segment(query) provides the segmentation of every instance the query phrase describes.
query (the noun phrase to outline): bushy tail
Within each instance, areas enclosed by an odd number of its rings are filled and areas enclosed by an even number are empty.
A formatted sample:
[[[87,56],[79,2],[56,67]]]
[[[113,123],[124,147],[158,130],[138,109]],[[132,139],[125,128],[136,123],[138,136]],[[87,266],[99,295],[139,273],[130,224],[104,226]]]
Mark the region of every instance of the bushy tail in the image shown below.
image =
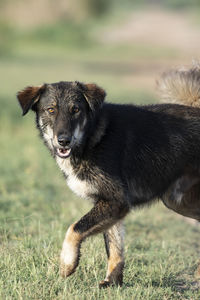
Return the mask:
[[[198,107],[200,107],[200,64],[194,63],[192,67],[188,69],[177,69],[171,70],[162,74],[161,78],[157,82],[157,86],[162,98],[163,102],[174,103]]]

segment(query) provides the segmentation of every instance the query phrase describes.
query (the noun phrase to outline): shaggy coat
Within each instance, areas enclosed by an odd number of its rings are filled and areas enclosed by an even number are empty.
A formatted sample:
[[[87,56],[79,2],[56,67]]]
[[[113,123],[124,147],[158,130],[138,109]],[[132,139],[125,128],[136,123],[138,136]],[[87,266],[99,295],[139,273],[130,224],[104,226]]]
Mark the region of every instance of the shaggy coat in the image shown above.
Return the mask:
[[[94,84],[85,84],[78,82],[61,82],[35,87],[28,87],[18,93],[18,99],[24,115],[31,109],[35,111],[37,126],[45,143],[65,176],[68,186],[81,197],[93,199],[94,207],[77,222],[71,225],[66,234],[61,254],[61,275],[65,277],[73,273],[78,265],[81,244],[84,239],[92,234],[103,233],[108,257],[108,268],[106,277],[99,286],[106,286],[112,284],[122,284],[124,262],[123,247],[123,229],[122,220],[132,208],[150,203],[161,198],[166,206],[181,214],[200,220],[200,117],[199,100],[200,72],[198,68],[193,68],[185,71],[172,71],[163,75],[159,83],[159,87],[163,95],[171,102],[176,100],[180,103],[194,106],[187,106],[176,104],[161,104],[148,106],[118,105],[104,102],[105,91],[101,88]]]

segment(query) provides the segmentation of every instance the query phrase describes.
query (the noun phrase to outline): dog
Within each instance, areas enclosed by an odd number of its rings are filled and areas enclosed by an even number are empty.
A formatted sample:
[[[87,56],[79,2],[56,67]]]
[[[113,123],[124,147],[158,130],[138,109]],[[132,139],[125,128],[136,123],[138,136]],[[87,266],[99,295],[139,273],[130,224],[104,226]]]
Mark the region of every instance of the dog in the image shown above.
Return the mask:
[[[113,104],[104,102],[106,94],[104,90],[95,84],[86,84],[79,82],[60,82],[38,86],[30,86],[19,92],[17,96],[24,115],[31,109],[35,112],[37,127],[44,142],[64,174],[68,186],[80,197],[91,199],[94,207],[78,221],[71,225],[68,229],[64,240],[60,257],[60,272],[63,277],[71,275],[77,268],[79,261],[81,244],[88,236],[103,232],[108,260],[108,266],[105,279],[100,282],[100,287],[106,287],[114,284],[122,286],[124,264],[123,219],[133,208],[154,202],[160,198],[166,206],[180,214],[200,221],[200,75],[200,70],[197,66],[186,70],[175,70],[164,73],[158,83],[162,95],[170,103],[141,106]]]

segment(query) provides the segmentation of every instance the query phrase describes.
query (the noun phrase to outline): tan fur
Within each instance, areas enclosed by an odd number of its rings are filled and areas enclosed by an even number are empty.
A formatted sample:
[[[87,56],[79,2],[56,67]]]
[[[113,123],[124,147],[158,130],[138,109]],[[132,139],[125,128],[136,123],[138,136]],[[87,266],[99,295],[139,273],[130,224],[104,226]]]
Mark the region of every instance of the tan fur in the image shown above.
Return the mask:
[[[90,235],[94,234],[108,230],[109,237],[111,242],[109,242],[110,251],[107,276],[106,279],[107,282],[112,283],[122,284],[122,273],[124,264],[123,255],[123,240],[122,231],[119,224],[117,225],[118,229],[116,229],[113,225],[117,220],[112,216],[109,220],[105,220],[91,227],[90,226],[85,230],[81,233],[78,231],[73,230],[80,221],[70,226],[66,234],[65,240],[64,240],[60,258],[60,274],[64,277],[71,275],[75,270],[78,265],[80,254],[80,247],[83,240]],[[86,218],[88,225],[91,221],[89,220],[96,218],[98,214],[105,215],[105,211],[108,211],[109,207],[106,203],[99,201],[93,209],[81,219]],[[127,211],[121,212],[123,218],[127,212]],[[117,209],[117,207],[114,208]]]
[[[108,267],[106,276],[105,280],[101,281],[100,283],[100,287],[106,287],[109,285],[113,284],[117,284],[121,286],[123,281],[124,256],[124,230],[123,226],[122,221],[121,221],[116,224],[106,231],[105,236],[106,234],[106,245],[108,252]]]
[[[186,105],[197,107],[200,107],[200,65],[195,64],[188,69],[180,68],[182,69],[176,69],[165,72],[157,82],[157,86],[164,103],[165,102],[168,102]]]
[[[66,234],[61,253],[60,258],[60,273],[62,277],[66,277],[72,274],[75,270],[78,264],[79,260],[80,252],[80,248],[81,242],[83,237],[79,233],[74,231],[74,225],[76,224],[72,224],[69,228]]]

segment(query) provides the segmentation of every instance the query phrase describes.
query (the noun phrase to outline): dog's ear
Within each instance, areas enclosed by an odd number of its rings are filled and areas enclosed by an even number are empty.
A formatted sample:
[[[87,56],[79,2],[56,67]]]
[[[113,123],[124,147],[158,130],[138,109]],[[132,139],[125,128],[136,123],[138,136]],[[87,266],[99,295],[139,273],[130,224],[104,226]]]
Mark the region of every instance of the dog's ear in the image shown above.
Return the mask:
[[[93,113],[94,112],[100,109],[102,105],[106,95],[106,92],[101,88],[95,84],[85,84],[78,82],[75,83],[80,87],[85,98],[89,105],[89,106]]]
[[[18,100],[21,106],[23,112],[23,116],[38,102],[43,92],[45,91],[46,85],[42,85],[37,87],[31,86],[26,87],[24,90],[18,92],[17,95]]]

